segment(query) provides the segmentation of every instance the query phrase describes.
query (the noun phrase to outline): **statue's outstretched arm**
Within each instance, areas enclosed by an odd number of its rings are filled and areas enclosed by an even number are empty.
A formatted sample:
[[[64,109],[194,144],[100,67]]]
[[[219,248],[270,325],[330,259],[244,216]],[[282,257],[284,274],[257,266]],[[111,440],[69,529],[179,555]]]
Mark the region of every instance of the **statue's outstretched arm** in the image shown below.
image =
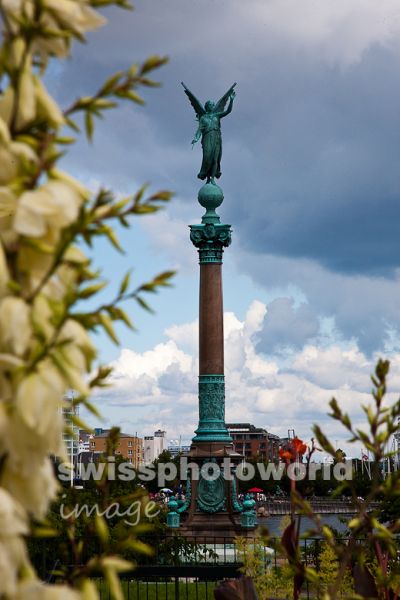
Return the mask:
[[[222,118],[228,115],[232,110],[234,97],[235,97],[235,93],[233,90],[230,97],[230,100],[227,108],[224,112],[220,113],[219,112],[219,117]]]
[[[235,97],[235,94],[234,89],[236,85],[236,83],[234,83],[229,89],[221,98],[216,104],[214,110],[217,113],[221,116],[225,111],[225,106],[228,99],[229,98]]]
[[[192,142],[192,146],[200,139],[201,135],[201,130],[200,123],[198,127],[198,128],[193,138]]]

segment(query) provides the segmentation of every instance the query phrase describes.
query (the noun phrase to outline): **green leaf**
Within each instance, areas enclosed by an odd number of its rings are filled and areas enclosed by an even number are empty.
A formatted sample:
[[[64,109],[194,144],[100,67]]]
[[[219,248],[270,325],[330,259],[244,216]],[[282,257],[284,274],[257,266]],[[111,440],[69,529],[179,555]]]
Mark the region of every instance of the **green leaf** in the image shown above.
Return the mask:
[[[135,194],[133,199],[134,205],[139,204],[148,186],[148,184],[143,184]]]
[[[86,399],[85,399],[83,403],[86,409],[88,409],[92,414],[100,419],[102,418],[101,415],[101,414],[95,406],[90,402]]]
[[[128,541],[127,544],[130,549],[147,556],[152,556],[154,555],[154,551],[152,547],[145,543],[137,539],[133,540],[134,539]]]
[[[75,122],[74,120],[73,120],[69,117],[65,117],[66,122],[68,126],[78,133],[81,131],[79,127]]]
[[[84,421],[78,416],[76,415],[71,415],[71,420],[73,424],[79,428],[84,430],[89,433],[95,433],[93,429]]]
[[[140,77],[140,84],[147,87],[159,87],[162,85],[158,82],[153,80],[146,77]]]
[[[120,90],[115,92],[116,97],[126,98],[138,104],[143,105],[145,104],[145,102],[141,96],[132,90]]]
[[[84,299],[88,298],[92,296],[98,292],[106,286],[107,286],[107,282],[102,281],[89,286],[85,288],[80,290],[78,296],[79,298]]]
[[[113,569],[117,572],[124,572],[128,571],[132,569],[132,562],[128,561],[117,556],[108,556],[101,559],[101,563],[104,567]]]
[[[121,583],[114,569],[110,568],[105,568],[104,570],[107,581],[109,586],[112,597],[115,600],[124,600],[124,595],[122,590]]]
[[[30,238],[25,238],[24,240],[24,244],[31,247],[40,252],[45,254],[52,255],[54,252],[54,247],[49,244],[46,243],[41,240]]]
[[[86,134],[89,141],[92,141],[94,128],[94,122],[92,113],[88,111],[86,111],[85,116],[85,124]]]
[[[137,215],[142,215],[154,213],[158,212],[161,208],[158,206],[154,206],[147,204],[139,204],[132,207],[130,212]]]
[[[131,270],[127,272],[122,281],[120,285],[119,291],[119,295],[122,296],[126,291],[129,285],[130,281],[131,274]]]
[[[153,279],[153,283],[158,286],[168,287],[171,286],[170,279],[174,277],[176,275],[176,271],[166,271],[158,275]]]
[[[139,296],[136,296],[135,298],[138,303],[142,308],[151,313],[155,313],[154,312],[153,310],[143,298]]]
[[[112,91],[123,75],[123,71],[119,71],[112,76],[107,80],[106,81],[101,88],[99,94],[103,96],[108,94]]]
[[[117,345],[119,345],[119,341],[115,333],[110,317],[104,313],[100,313],[99,315],[99,319],[101,323],[101,324],[109,336],[112,341]]]
[[[56,537],[60,534],[59,533],[55,528],[43,526],[37,526],[33,528],[32,534],[34,537],[43,538]]]
[[[160,190],[150,197],[149,200],[151,202],[155,201],[159,201],[168,202],[174,195],[174,193],[170,191],[166,190]]]
[[[131,330],[135,330],[135,327],[132,322],[130,318],[125,311],[119,308],[119,319],[123,321]]]
[[[115,108],[117,105],[117,103],[110,100],[102,99],[104,98],[100,98],[95,100],[94,105],[95,109],[106,109]]]
[[[99,386],[106,385],[104,382],[108,377],[113,370],[113,368],[108,366],[100,366],[98,369],[97,374],[93,377],[89,383],[89,387],[94,387]]]
[[[105,520],[104,517],[96,513],[95,516],[95,526],[96,532],[103,545],[107,544],[108,541],[110,536],[109,535],[109,530]]]
[[[150,71],[160,67],[164,65],[169,61],[168,57],[161,57],[157,55],[153,55],[146,59],[141,68],[140,73],[142,75]]]
[[[335,449],[321,429],[318,425],[314,425],[312,429],[315,434],[318,441],[318,442],[322,448],[332,456],[335,457],[336,455],[336,451]]]
[[[7,286],[9,290],[16,293],[20,293],[21,289],[21,285],[16,281],[12,279],[11,279],[7,282]]]
[[[119,252],[124,253],[124,251],[120,244],[116,235],[114,231],[111,227],[105,227],[104,226],[103,231],[112,244]]]

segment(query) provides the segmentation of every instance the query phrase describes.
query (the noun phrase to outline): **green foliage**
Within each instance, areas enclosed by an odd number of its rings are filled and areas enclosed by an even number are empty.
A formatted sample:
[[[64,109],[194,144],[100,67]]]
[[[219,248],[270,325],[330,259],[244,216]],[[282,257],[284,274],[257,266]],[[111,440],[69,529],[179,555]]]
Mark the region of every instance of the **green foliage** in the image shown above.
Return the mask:
[[[324,543],[321,551],[319,555],[319,559],[318,578],[316,584],[318,598],[324,598],[324,595],[329,591],[329,586],[333,584],[338,577],[339,569],[338,561],[335,551],[328,544]],[[347,598],[352,595],[353,585],[353,579],[349,568],[347,568],[341,580],[337,595],[338,598]]]
[[[375,503],[383,499],[384,508],[399,496],[400,473],[396,472],[383,479],[380,467],[381,461],[391,457],[386,448],[390,436],[399,431],[398,417],[400,413],[400,400],[390,405],[386,397],[389,362],[379,360],[372,378],[373,388],[372,392],[373,402],[362,407],[367,419],[367,429],[355,428],[348,414],[342,411],[336,399],[330,400],[331,417],[342,424],[350,436],[349,442],[362,444],[371,454],[371,478],[364,487],[365,497],[359,497],[360,483],[359,471],[355,471],[356,479],[343,481],[336,489],[336,495],[346,493],[351,496],[358,513],[347,523],[349,533],[346,542],[338,541],[332,531],[322,524],[321,518],[314,513],[311,507],[294,484],[291,495],[293,508],[291,522],[282,535],[282,547],[287,558],[294,570],[294,599],[298,598],[305,580],[310,586],[318,582],[320,593],[325,598],[349,597],[350,590],[363,596],[386,598],[396,597],[400,593],[398,570],[396,535],[399,529],[397,520],[384,524],[381,512]],[[320,558],[320,572],[306,566],[298,550],[299,544],[298,525],[300,517],[294,517],[295,511],[314,520],[314,527],[304,537],[321,536],[325,543]],[[343,459],[334,448],[319,426],[315,425],[314,432],[320,445],[335,461]],[[350,577],[350,569],[354,569],[354,583]],[[374,571],[367,565],[375,565]]]
[[[112,428],[107,439],[107,451],[100,461],[105,467],[100,481],[88,480],[82,489],[71,488],[69,483],[64,483],[62,492],[56,501],[52,504],[44,526],[36,527],[28,541],[28,546],[33,564],[44,579],[52,577],[56,580],[73,582],[80,572],[80,566],[90,563],[90,567],[93,572],[101,571],[104,562],[108,556],[119,556],[135,564],[147,556],[153,556],[153,550],[144,540],[148,534],[157,531],[161,526],[159,516],[149,519],[148,514],[159,513],[158,507],[147,513],[149,499],[148,492],[135,482],[109,478],[110,463],[106,460],[108,456],[113,456],[116,471],[119,464],[125,462],[123,457],[115,455],[119,434],[119,428]],[[73,564],[76,571],[70,571]]]
[[[118,556],[123,552],[146,553],[150,550],[137,538],[148,523],[123,527],[117,517],[75,517],[73,513],[60,521],[53,512],[49,524],[40,525],[51,503],[55,501],[58,484],[51,468],[50,456],[64,456],[62,409],[65,405],[63,395],[67,389],[77,390],[72,404],[82,404],[95,415],[99,414],[88,398],[97,387],[107,386],[109,367],[94,367],[97,353],[89,334],[102,330],[117,344],[114,326],[118,321],[134,328],[130,314],[133,306],[151,311],[148,297],[171,284],[172,271],[165,271],[142,283],[133,280],[131,274],[125,274],[114,298],[96,302],[96,297],[107,298],[101,271],[82,251],[99,239],[105,239],[118,251],[122,251],[114,226],[130,227],[132,218],[154,213],[165,207],[172,195],[170,191],[149,192],[145,185],[125,198],[120,198],[105,187],[94,194],[69,174],[60,171],[59,162],[79,137],[83,122],[88,140],[94,139],[96,120],[124,102],[143,105],[140,89],[159,85],[152,78],[154,70],[167,63],[165,57],[151,56],[141,64],[134,64],[112,75],[91,95],[78,98],[63,110],[45,88],[44,78],[49,61],[61,61],[69,55],[74,41],[84,42],[86,33],[105,24],[106,20],[96,9],[109,6],[131,8],[128,0],[28,0],[7,2],[0,0],[2,35],[0,55],[0,352],[3,358],[0,373],[0,494],[2,506],[0,513],[0,564],[7,564],[0,580],[0,597],[71,597],[98,598],[89,576],[102,569],[115,600],[122,598],[117,575],[132,566]],[[29,536],[33,522],[36,535],[49,534],[48,526],[57,525],[61,532],[57,578],[75,589],[71,590],[64,585],[49,589],[37,580],[25,549],[25,538]],[[97,501],[100,509],[106,509],[110,500],[117,497],[121,509],[138,500],[141,518],[146,508],[146,497],[141,490],[124,490],[104,479],[95,487],[81,491],[67,490],[64,504],[72,507],[77,500]],[[112,430],[109,439],[109,452],[116,443],[118,430]],[[82,427],[83,423],[75,415],[72,422]],[[29,463],[29,474],[20,475]],[[30,541],[32,552],[36,542]]]
[[[290,599],[293,586],[293,572],[285,560],[278,559],[276,566],[272,564],[271,556],[266,553],[271,549],[267,548],[265,541],[261,538],[250,541],[243,538],[236,538],[239,557],[243,562],[242,572],[247,576],[253,579],[258,594],[260,598],[275,598]]]

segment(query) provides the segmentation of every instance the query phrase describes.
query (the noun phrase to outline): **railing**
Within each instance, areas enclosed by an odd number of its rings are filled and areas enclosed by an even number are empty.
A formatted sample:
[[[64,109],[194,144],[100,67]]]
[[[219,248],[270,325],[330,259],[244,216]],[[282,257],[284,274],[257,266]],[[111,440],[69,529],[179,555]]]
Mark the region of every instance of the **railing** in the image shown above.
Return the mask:
[[[254,541],[248,539],[242,551],[238,545],[229,540],[223,541],[219,538],[197,538],[188,539],[176,536],[152,537],[144,540],[156,550],[156,554],[150,558],[148,564],[140,564],[135,570],[121,574],[123,592],[125,600],[214,600],[214,590],[222,580],[241,577],[246,552],[252,552],[255,546]],[[280,550],[280,538],[269,538],[267,544],[257,541],[258,566],[264,567],[266,573],[281,572],[281,568],[288,564]],[[300,539],[301,558],[305,565],[314,568],[319,572],[323,540],[319,538]],[[98,587],[101,600],[109,600],[111,596],[107,582],[101,577],[94,579]],[[315,589],[306,582],[303,587],[301,598],[309,600],[315,597]],[[48,581],[55,581],[50,572],[58,565],[47,565]],[[347,544],[348,539],[337,539],[340,544]],[[357,543],[365,543],[363,539]]]
[[[351,499],[341,500],[337,500],[317,498],[317,499],[308,500],[316,514],[355,514],[358,510]],[[291,510],[291,504],[289,499],[267,499],[269,500],[257,502],[257,506],[256,509],[259,516],[263,515],[268,516],[283,515],[290,514]],[[377,502],[371,504],[371,510],[375,509],[379,507],[379,503]]]
[[[216,565],[204,566],[182,566],[178,567],[164,566],[140,567],[131,573],[122,575],[122,589],[126,600],[214,600],[214,589],[225,579],[239,578],[238,566]],[[101,600],[109,600],[110,592],[108,584],[100,578],[97,582]]]

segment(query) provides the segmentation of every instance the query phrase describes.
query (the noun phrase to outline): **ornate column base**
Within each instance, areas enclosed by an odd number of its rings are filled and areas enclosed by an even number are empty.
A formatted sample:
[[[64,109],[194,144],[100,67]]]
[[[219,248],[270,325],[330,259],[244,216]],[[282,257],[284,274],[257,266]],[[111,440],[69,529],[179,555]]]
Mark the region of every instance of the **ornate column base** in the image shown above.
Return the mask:
[[[191,477],[186,484],[188,490],[186,503],[177,510],[181,518],[179,527],[176,531],[188,538],[195,538],[197,542],[220,543],[232,543],[237,536],[254,538],[257,524],[254,516],[250,515],[249,506],[240,503],[237,497],[236,479],[233,471],[243,458],[238,453],[234,452],[232,443],[214,442],[193,442],[187,457],[190,461],[197,464],[200,471],[202,466],[208,463],[214,466],[215,471],[221,470],[219,475],[211,481],[200,474],[198,480]],[[231,466],[228,477],[224,470],[224,459],[229,459]]]
[[[225,390],[224,375],[221,374],[217,375],[199,375],[199,412],[200,416],[199,423],[193,442],[216,442],[231,443],[232,439],[229,434],[224,421],[225,407]]]

